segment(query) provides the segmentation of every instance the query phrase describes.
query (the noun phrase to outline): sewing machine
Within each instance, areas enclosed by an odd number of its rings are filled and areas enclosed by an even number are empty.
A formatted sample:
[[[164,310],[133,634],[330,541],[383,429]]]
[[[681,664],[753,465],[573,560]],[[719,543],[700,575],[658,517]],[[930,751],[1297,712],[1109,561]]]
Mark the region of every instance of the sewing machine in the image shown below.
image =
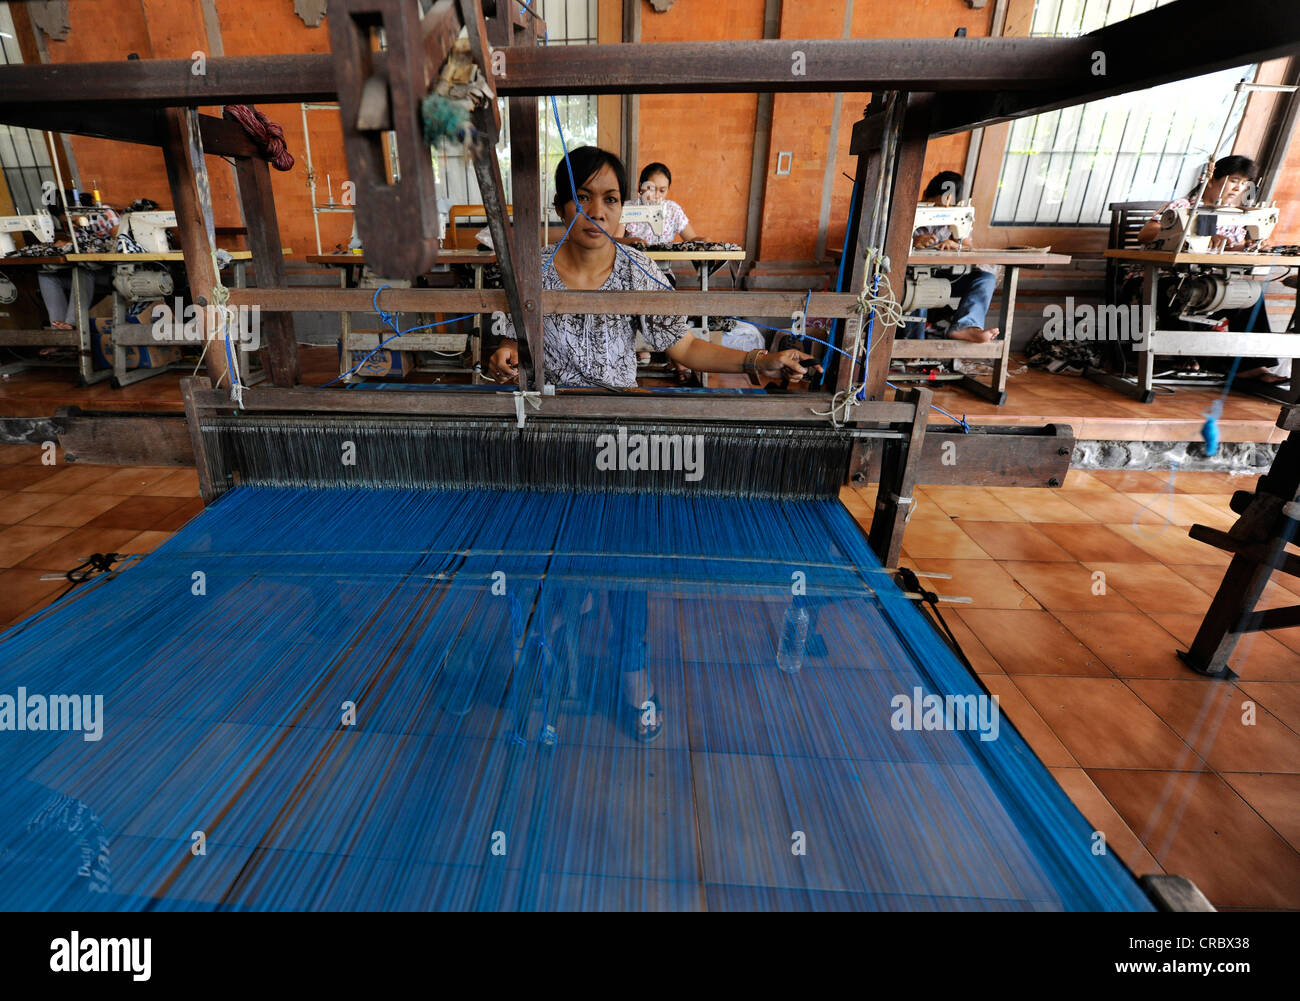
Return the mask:
[[[1257,244],[1269,238],[1278,222],[1279,212],[1275,206],[1244,209],[1239,208],[1191,209],[1167,208],[1160,217],[1160,230],[1153,249],[1173,253],[1210,253],[1210,242],[1220,225],[1226,224],[1245,227],[1248,240]]]
[[[169,245],[166,229],[178,226],[176,215],[174,211],[138,211],[125,214],[124,218],[127,234],[146,251],[152,253],[167,253],[172,249]]]
[[[55,229],[53,217],[47,212],[26,215],[6,216],[0,217],[0,255],[11,253],[18,248],[12,234],[26,232],[36,236],[36,242],[49,244],[53,242]]]
[[[963,240],[971,236],[975,223],[975,209],[971,203],[968,202],[953,206],[948,206],[924,203],[917,206],[914,224],[914,229],[947,226],[952,230],[954,239]]]
[[[657,236],[662,236],[664,230],[666,214],[666,207],[663,203],[650,205],[631,203],[625,203],[622,210],[621,223],[625,225],[632,223],[641,223],[648,224]]]

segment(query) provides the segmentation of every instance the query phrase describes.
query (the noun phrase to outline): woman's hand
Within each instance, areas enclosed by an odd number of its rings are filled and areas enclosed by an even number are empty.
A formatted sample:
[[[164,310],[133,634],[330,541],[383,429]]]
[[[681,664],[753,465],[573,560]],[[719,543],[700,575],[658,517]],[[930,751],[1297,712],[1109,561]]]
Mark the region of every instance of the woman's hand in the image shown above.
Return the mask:
[[[913,249],[922,250],[929,249],[939,241],[937,235],[929,233],[914,236],[912,241]]]
[[[489,361],[489,373],[494,377],[508,381],[513,381],[517,378],[519,358],[517,341],[510,339],[503,339]]]
[[[959,251],[963,249],[962,245],[959,241],[948,239],[939,243],[934,249],[941,251]]]
[[[759,357],[756,364],[761,375],[773,379],[799,378],[815,370],[819,367],[811,355],[807,355],[796,349],[789,349],[779,352],[769,352]]]
[[[619,237],[617,242],[642,249],[648,246],[647,241],[641,238],[633,236],[625,236],[620,238]]]
[[[1209,245],[1210,252],[1222,252],[1228,247],[1228,241],[1226,237],[1221,235],[1216,234],[1210,238]]]

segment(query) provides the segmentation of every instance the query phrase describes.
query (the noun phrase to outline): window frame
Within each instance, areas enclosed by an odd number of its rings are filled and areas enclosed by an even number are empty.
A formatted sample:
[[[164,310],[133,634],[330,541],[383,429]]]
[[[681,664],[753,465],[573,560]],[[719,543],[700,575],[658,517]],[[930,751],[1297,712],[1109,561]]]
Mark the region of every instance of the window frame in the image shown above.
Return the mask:
[[[977,207],[977,220],[972,236],[977,246],[992,248],[1014,246],[1050,246],[1057,251],[1073,254],[1099,254],[1106,248],[1108,236],[1107,225],[1074,224],[1054,226],[1032,225],[992,225],[991,218],[1011,126],[1008,121],[983,128],[968,195]],[[1271,104],[1252,99],[1247,103],[1230,152],[1254,155],[1259,137],[1267,126]],[[1001,37],[1028,37],[1034,11],[1034,0],[1009,0]],[[1256,82],[1281,82],[1288,61],[1286,57],[1259,64],[1254,78]]]

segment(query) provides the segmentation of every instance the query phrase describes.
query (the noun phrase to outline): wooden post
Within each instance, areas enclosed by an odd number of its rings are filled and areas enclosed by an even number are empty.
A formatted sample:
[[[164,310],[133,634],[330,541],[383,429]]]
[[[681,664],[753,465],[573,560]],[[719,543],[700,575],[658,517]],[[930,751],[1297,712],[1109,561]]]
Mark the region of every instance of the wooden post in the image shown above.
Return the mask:
[[[922,186],[925,155],[930,129],[933,94],[908,94],[895,166],[889,218],[885,241],[885,253],[890,263],[889,277],[895,298],[901,300],[904,293],[907,261],[910,252],[917,204]],[[873,335],[867,366],[866,399],[882,399],[896,330],[892,324],[877,323]]]
[[[287,283],[270,174],[267,162],[259,158],[241,157],[235,160],[238,188],[246,224],[248,245],[256,271],[258,288],[285,288]],[[272,312],[260,316],[260,328],[263,333],[264,364],[275,386],[292,387],[299,382],[300,369],[292,313]]]
[[[546,383],[543,345],[544,319],[542,304],[541,235],[543,220],[540,185],[538,105],[536,98],[510,98],[509,109],[513,206],[513,259],[516,281],[525,327],[524,331],[532,359],[535,387],[540,390]]]
[[[198,476],[201,496],[205,504],[211,504],[218,494],[226,489],[227,485],[224,480],[218,483],[215,476],[211,459],[208,455],[200,428],[200,419],[194,393],[211,389],[210,380],[199,377],[186,377],[180,381],[187,426],[193,451],[195,464]]]
[[[891,441],[883,446],[877,500],[868,537],[869,543],[884,567],[888,568],[897,566],[908,513],[912,505],[920,458],[923,448],[932,393],[927,387],[900,391],[900,398],[914,404],[915,410],[908,437],[901,441]]]
[[[164,129],[163,153],[181,240],[191,297],[195,305],[202,309],[207,369],[214,387],[224,380],[229,384],[229,375],[224,343],[217,343],[218,330],[208,328],[208,311],[204,308],[210,303],[214,288],[221,284],[215,256],[215,239],[210,187],[201,142],[197,109],[170,107],[162,110]]]

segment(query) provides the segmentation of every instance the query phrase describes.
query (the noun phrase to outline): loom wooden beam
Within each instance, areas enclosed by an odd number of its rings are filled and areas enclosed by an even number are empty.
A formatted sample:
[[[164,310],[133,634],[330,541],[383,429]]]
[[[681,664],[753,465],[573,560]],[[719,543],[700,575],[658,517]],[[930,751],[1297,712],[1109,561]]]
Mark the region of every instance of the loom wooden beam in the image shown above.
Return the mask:
[[[288,286],[268,163],[260,158],[243,157],[236,161],[236,172],[240,199],[246,224],[246,239],[252,255],[259,290]],[[300,369],[293,318],[290,312],[276,311],[261,319],[260,329],[263,333],[264,343],[263,354],[264,364],[275,386],[291,387],[299,381]]]
[[[145,145],[161,146],[166,138],[165,126],[156,111],[135,109],[111,109],[14,107],[6,105],[3,120],[6,124],[65,134],[79,135]],[[207,115],[199,115],[199,123],[205,154],[244,157],[261,155],[254,143],[237,123]]]
[[[704,315],[786,315],[804,309],[804,292],[756,291],[663,292],[613,291],[542,291],[540,305],[543,313],[592,314],[613,313],[627,315],[651,314],[683,316]],[[264,312],[281,310],[373,312],[376,293],[369,290],[296,287],[263,289],[230,289],[231,305],[259,305]],[[487,313],[508,309],[505,291],[488,289],[390,289],[378,294],[378,304],[387,311]],[[808,315],[832,318],[856,316],[857,296],[827,292],[813,292]]]
[[[925,157],[929,134],[933,94],[908,94],[893,165],[893,185],[883,249],[890,265],[889,276],[895,299],[902,300],[907,262],[912,243],[916,206],[922,186]],[[881,321],[875,325],[866,362],[866,394],[869,399],[880,399],[885,392],[892,347],[896,331],[894,325]]]
[[[421,18],[418,5],[405,0],[333,0],[329,17],[333,72],[337,71],[337,101],[351,179],[356,186],[356,225],[376,273],[410,279],[429,270],[438,258],[439,221],[433,161],[424,138],[421,106],[460,30],[460,15],[453,0],[440,0]],[[390,132],[395,138],[398,175],[394,180],[388,159]],[[389,46],[385,54],[378,53],[375,33],[383,28]]]
[[[214,480],[212,457],[208,454],[201,431],[200,418],[201,405],[199,399],[206,396],[220,395],[228,407],[228,393],[214,393],[211,382],[208,378],[188,377],[180,379],[180,385],[186,418],[186,423],[192,448],[199,481],[200,494],[206,505],[216,498],[217,492]]]
[[[517,334],[523,332],[532,351],[533,379],[539,386],[544,384],[544,357],[541,348],[540,326],[534,323],[530,329],[527,318],[529,314],[538,315],[540,296],[540,277],[527,296],[522,293],[518,283],[517,268],[522,255],[516,252],[514,236],[508,221],[509,216],[503,181],[495,151],[497,137],[496,106],[495,101],[490,104],[478,104],[473,113],[474,134],[469,147],[489,229],[496,248],[506,306]],[[518,376],[522,390],[527,390],[530,380],[527,372],[521,365]],[[528,186],[527,178],[516,172],[515,179],[517,185]],[[536,170],[531,173],[531,187],[536,188]],[[533,151],[534,160],[536,155],[534,142]]]
[[[895,92],[873,95],[873,107],[877,112],[870,117],[880,125],[875,135],[875,144],[863,146],[857,153],[857,167],[851,214],[854,224],[845,249],[850,263],[848,291],[854,295],[860,295],[864,289],[866,266],[865,253],[868,247],[880,247],[885,221],[884,209],[889,195],[888,179],[897,147],[906,97]],[[837,393],[848,390],[855,375],[853,366],[840,355],[835,361],[837,374],[836,385]],[[845,331],[844,344],[850,350],[862,328],[857,323],[842,324]],[[864,317],[860,322],[870,322]]]
[[[539,150],[539,121],[538,102],[531,98],[511,98],[508,104],[512,158],[512,191],[514,195],[514,212],[511,233],[512,260],[522,326],[516,326],[516,332],[525,338],[532,361],[535,385],[545,385],[545,360],[543,347],[544,317],[541,260],[543,221]],[[523,33],[532,38],[533,27],[529,26]]]
[[[207,58],[202,75],[194,72],[195,64],[189,59],[162,59],[10,65],[0,67],[0,121],[8,111],[25,107],[89,109],[111,106],[208,106],[235,103],[287,103],[336,100],[336,58],[329,53],[311,53]]]
[[[751,394],[661,394],[648,391],[623,393],[564,391],[542,399],[540,408],[525,411],[529,420],[560,418],[717,420],[778,422],[825,426],[828,420],[810,411],[826,409],[832,397],[827,393]],[[315,413],[399,414],[437,418],[497,418],[515,420],[514,392],[486,390],[479,392],[388,392],[365,390],[340,390],[299,387],[291,389],[256,387],[244,390],[243,413]],[[856,423],[913,424],[917,419],[917,408],[912,402],[873,402],[857,407],[852,415]],[[195,386],[192,396],[196,415],[231,409],[227,392]]]
[[[161,113],[166,130],[163,153],[192,299],[197,306],[207,306],[214,290],[221,282],[215,254],[215,238],[210,186],[200,134],[197,112],[193,109],[167,108]],[[214,384],[230,380],[223,344],[209,342],[206,354],[207,370]],[[215,338],[217,332],[207,327],[208,311],[203,309],[205,338]]]
[[[971,92],[968,99],[947,101],[935,124],[939,132],[960,130],[1292,53],[1300,42],[1300,6],[1268,0],[1235,0],[1232,18],[1224,18],[1219,0],[1182,0],[1078,38],[1006,38],[787,40],[534,47],[514,44],[503,49],[507,73],[495,80],[500,97],[569,93],[854,92],[883,90]],[[203,106],[230,103],[286,103],[336,100],[343,60],[327,53],[211,58],[198,76],[187,59],[0,66],[0,122],[7,108],[131,104]],[[1186,37],[1184,26],[1201,21],[1215,29]],[[1106,52],[1106,74],[1095,73],[1095,51]],[[1158,38],[1179,38],[1179,45],[1153,45]],[[331,5],[331,27],[337,18],[338,1]]]
[[[982,94],[947,94],[937,103],[933,134],[944,135],[1049,111],[1220,70],[1294,54],[1300,47],[1300,4],[1261,0],[1234,0],[1231,18],[1224,17],[1221,0],[1182,0],[1118,22],[1076,39],[1086,46],[1090,69],[1083,79],[1065,65],[1057,79],[1013,94],[1011,88],[989,88]],[[1187,24],[1213,25],[1212,30],[1188,32]],[[1159,44],[1159,39],[1178,38],[1175,45]]]
[[[512,46],[504,51],[506,74],[497,81],[502,96],[539,96],[561,94],[746,93],[777,92],[849,92],[885,89],[922,90],[1032,90],[1066,81],[1085,84],[1091,47],[1081,39],[1006,38],[926,39],[774,40],[616,44],[531,48]]]
[[[926,432],[927,416],[933,393],[926,387],[900,391],[899,401],[914,405],[917,416],[903,440],[890,442],[882,446],[879,487],[876,504],[868,537],[869,543],[884,567],[896,567],[901,553],[901,545],[917,479]]]

